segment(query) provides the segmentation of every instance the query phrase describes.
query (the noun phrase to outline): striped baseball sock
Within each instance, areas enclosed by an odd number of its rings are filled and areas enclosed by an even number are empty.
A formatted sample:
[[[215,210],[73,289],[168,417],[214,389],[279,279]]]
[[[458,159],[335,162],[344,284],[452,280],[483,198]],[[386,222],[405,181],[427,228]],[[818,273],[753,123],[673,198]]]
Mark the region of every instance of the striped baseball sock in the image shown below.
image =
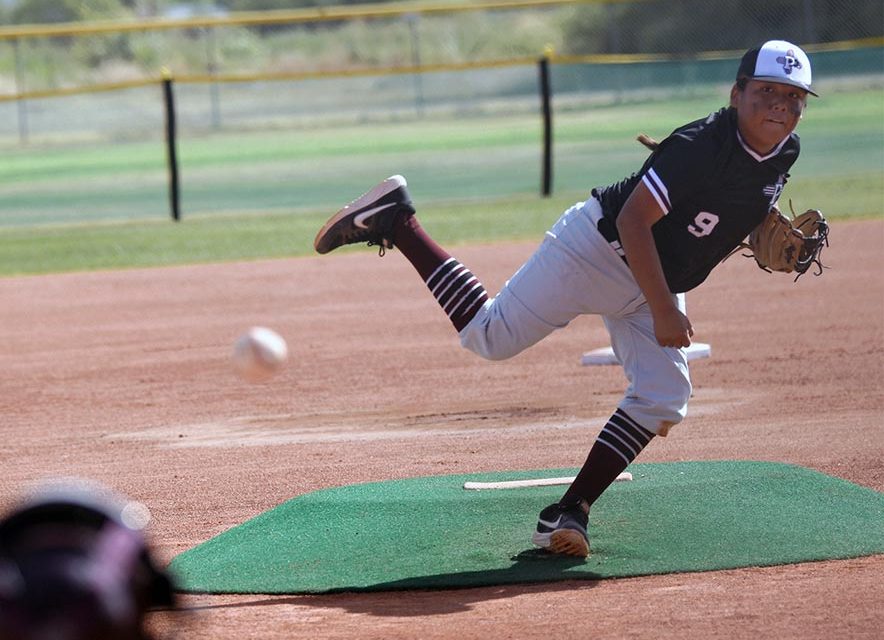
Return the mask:
[[[582,468],[562,499],[560,503],[571,503],[582,498],[591,506],[624,469],[630,464],[653,438],[654,434],[639,425],[624,411],[618,408],[598,436]]]
[[[465,327],[488,298],[486,290],[473,274],[453,257],[440,264],[426,281],[427,286],[458,332]]]
[[[415,215],[397,221],[394,231],[394,244],[412,264],[424,280],[431,292],[458,332],[466,326],[488,298],[485,288],[470,271],[438,245],[421,227]]]

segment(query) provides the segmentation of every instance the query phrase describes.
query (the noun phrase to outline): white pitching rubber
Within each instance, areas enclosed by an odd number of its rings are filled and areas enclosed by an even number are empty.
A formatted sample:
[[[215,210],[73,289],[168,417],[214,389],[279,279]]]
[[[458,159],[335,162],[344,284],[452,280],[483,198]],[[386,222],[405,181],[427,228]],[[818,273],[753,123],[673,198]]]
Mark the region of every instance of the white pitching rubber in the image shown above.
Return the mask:
[[[490,482],[477,482],[469,481],[464,483],[463,488],[467,490],[504,489],[563,485],[569,485],[574,481],[575,477],[558,477],[554,478],[543,478],[519,480]],[[629,481],[633,480],[633,475],[629,472],[621,472],[614,481]]]

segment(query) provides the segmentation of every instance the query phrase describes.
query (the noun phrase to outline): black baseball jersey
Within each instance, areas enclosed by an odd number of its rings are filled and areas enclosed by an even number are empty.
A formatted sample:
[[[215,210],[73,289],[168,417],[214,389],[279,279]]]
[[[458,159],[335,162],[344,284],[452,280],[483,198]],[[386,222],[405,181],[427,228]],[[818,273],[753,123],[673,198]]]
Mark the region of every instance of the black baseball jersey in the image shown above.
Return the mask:
[[[600,202],[610,231],[625,202],[639,181],[644,182],[666,214],[652,226],[652,231],[670,292],[681,293],[694,288],[705,280],[713,268],[733,250],[762,220],[779,197],[788,177],[788,171],[799,155],[799,137],[793,133],[767,155],[761,157],[743,142],[738,131],[736,110],[728,107],[674,130],[648,158],[639,172],[614,185],[593,189],[592,193]]]

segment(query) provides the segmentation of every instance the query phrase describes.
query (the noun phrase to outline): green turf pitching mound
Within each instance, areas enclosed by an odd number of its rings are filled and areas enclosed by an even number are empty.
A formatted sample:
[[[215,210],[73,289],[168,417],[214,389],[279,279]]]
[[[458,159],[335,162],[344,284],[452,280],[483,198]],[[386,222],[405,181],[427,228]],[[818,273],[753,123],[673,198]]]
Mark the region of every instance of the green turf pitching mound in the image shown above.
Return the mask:
[[[801,467],[773,463],[725,461],[631,465],[634,481],[615,483],[593,507],[590,523],[591,556],[585,560],[552,557],[532,549],[529,538],[541,508],[561,497],[563,486],[474,491],[463,490],[464,481],[490,481],[574,475],[575,469],[442,476],[355,485],[319,491],[294,498],[177,556],[170,565],[182,591],[216,593],[291,593],[461,587],[574,579],[595,579],[783,564],[884,553],[884,494]]]

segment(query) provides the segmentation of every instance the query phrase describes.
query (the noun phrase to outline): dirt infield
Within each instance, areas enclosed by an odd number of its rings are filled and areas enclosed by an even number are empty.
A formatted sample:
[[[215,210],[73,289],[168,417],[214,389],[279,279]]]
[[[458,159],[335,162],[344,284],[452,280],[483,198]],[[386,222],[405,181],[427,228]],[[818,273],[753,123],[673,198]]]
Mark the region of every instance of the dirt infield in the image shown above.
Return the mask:
[[[584,317],[511,361],[490,364],[460,349],[451,327],[402,256],[361,251],[314,258],[0,280],[2,460],[0,507],[8,507],[29,482],[55,474],[93,477],[147,504],[152,512],[151,537],[163,561],[300,493],[346,484],[416,476],[580,465],[626,383],[619,367],[580,367],[581,352],[608,344],[601,320]],[[696,340],[712,344],[712,358],[692,364],[695,393],[687,420],[643,452],[640,462],[749,458],[796,463],[884,492],[884,396],[884,277],[881,272],[884,220],[835,223],[824,260],[833,267],[821,278],[764,274],[749,260],[733,257],[687,300]],[[884,556],[768,568],[592,582],[572,582],[458,590],[314,596],[184,596],[185,613],[154,613],[153,626],[184,638],[803,638],[873,638],[884,624]],[[245,327],[268,325],[287,337],[293,358],[286,370],[267,385],[249,386],[235,379],[226,362],[233,341]],[[494,291],[535,246],[522,244],[456,248],[455,252]],[[526,515],[526,547],[536,513]]]

